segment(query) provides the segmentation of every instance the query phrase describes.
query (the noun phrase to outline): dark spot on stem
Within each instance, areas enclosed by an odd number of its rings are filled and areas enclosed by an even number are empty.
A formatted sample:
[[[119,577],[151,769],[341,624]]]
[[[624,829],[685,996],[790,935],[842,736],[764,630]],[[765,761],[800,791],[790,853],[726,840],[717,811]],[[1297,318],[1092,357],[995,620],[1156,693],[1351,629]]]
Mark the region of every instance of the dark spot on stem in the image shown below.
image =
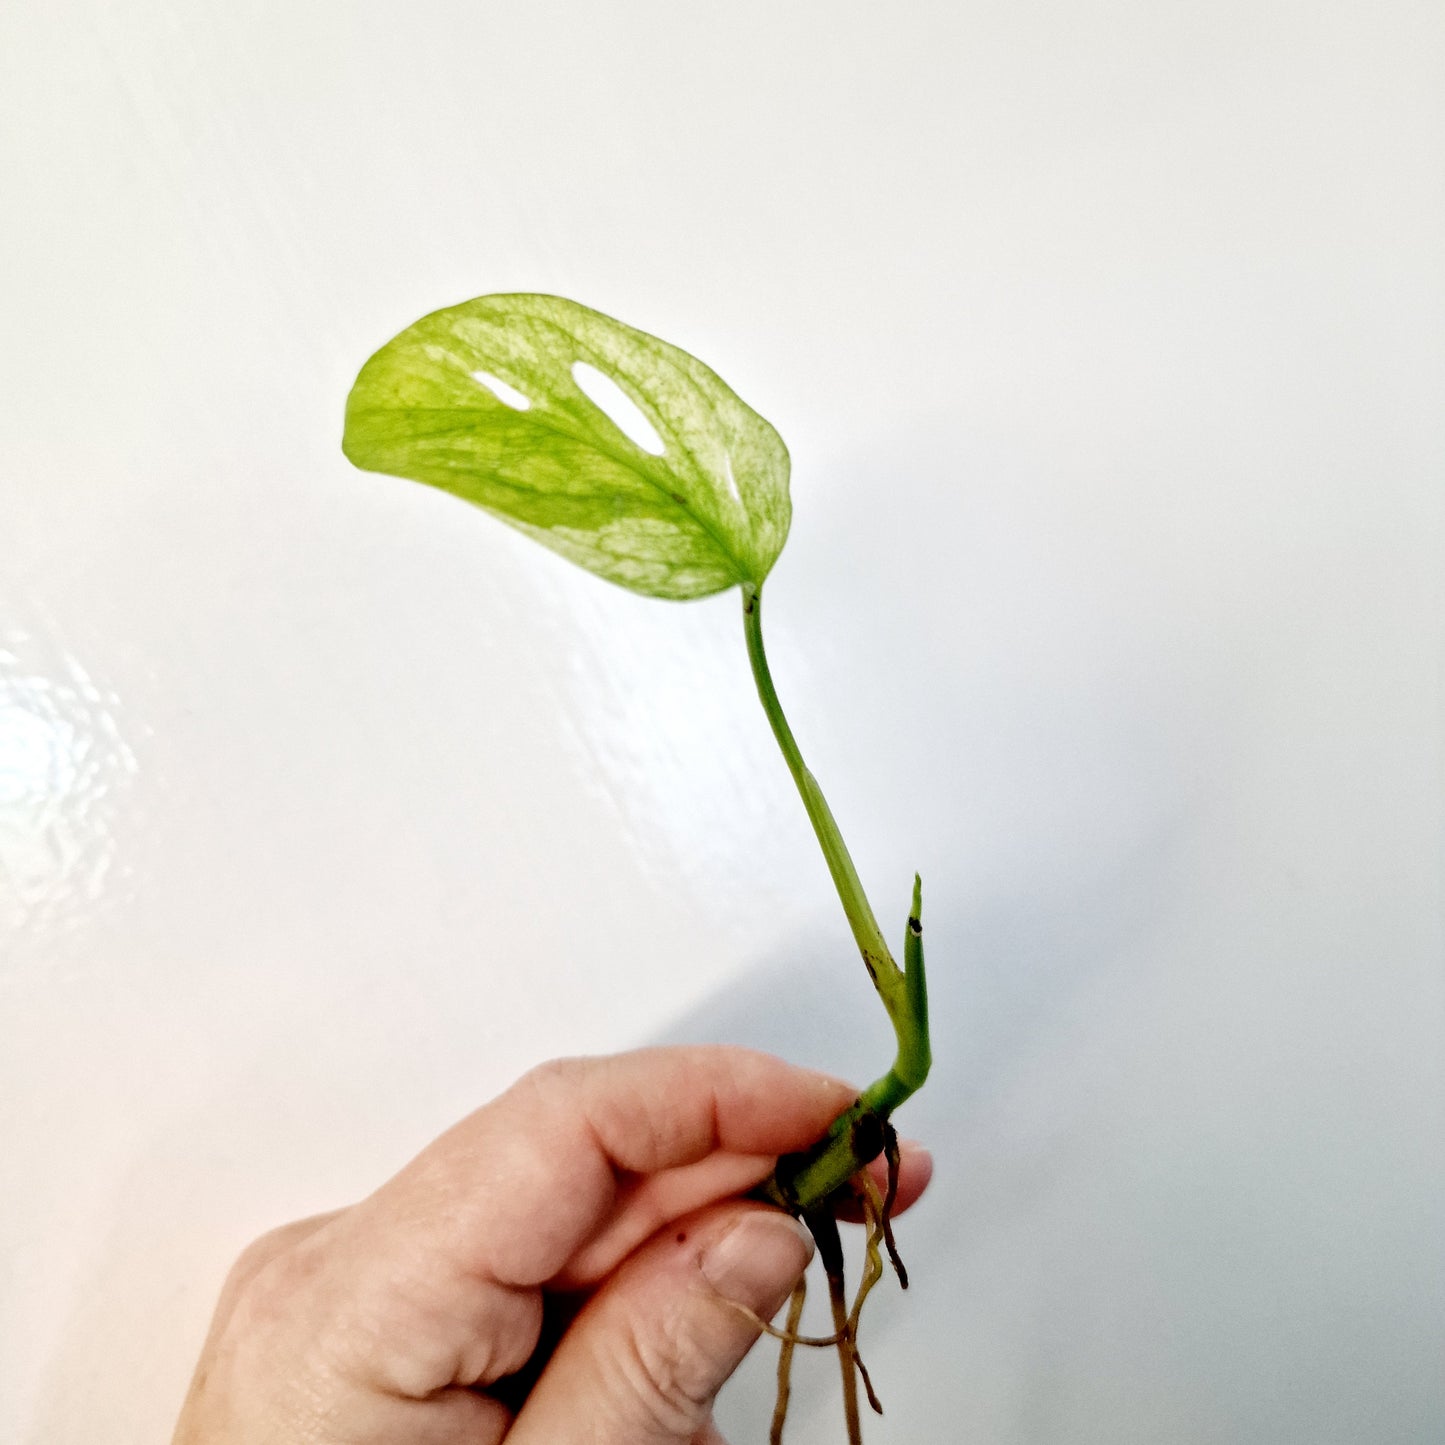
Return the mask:
[[[910,916],[908,920],[908,929],[916,936],[921,936],[922,932],[922,928],[921,921],[916,917]]]
[[[884,1151],[885,1138],[883,1122],[873,1113],[867,1112],[858,1116],[851,1125],[850,1138],[851,1152],[860,1163],[868,1163]]]

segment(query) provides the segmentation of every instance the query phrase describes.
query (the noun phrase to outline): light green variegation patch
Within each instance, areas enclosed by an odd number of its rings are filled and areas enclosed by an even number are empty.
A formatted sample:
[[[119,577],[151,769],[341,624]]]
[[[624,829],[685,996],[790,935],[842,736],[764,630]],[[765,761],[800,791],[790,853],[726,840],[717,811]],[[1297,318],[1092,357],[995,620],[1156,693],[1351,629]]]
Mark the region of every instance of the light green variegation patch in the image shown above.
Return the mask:
[[[781,552],[789,528],[788,453],[778,434],[705,365],[678,348],[572,301],[541,294],[486,296],[430,314],[394,338],[365,363],[348,399],[343,450],[356,465],[433,485],[486,509],[587,569],[635,591],[672,600],[700,597],[740,584],[760,585]],[[605,407],[609,380],[625,398]],[[641,417],[622,415],[629,401]]]

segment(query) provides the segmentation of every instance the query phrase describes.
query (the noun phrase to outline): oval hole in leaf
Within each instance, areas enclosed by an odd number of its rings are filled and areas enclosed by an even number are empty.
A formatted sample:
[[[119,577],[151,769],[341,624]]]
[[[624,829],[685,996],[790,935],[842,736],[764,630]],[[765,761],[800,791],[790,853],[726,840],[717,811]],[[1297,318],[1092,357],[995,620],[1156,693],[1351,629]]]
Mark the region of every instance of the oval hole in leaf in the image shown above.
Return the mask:
[[[587,398],[604,413],[623,434],[643,451],[655,456],[664,455],[666,446],[648,418],[615,381],[590,363],[580,360],[573,363],[571,370],[575,382]]]
[[[724,478],[732,499],[736,502],[741,503],[741,494],[732,468],[731,455],[724,455]]]
[[[528,410],[531,406],[531,399],[505,381],[483,370],[475,370],[470,373],[471,378],[487,389],[503,403],[515,410],[522,411]]]

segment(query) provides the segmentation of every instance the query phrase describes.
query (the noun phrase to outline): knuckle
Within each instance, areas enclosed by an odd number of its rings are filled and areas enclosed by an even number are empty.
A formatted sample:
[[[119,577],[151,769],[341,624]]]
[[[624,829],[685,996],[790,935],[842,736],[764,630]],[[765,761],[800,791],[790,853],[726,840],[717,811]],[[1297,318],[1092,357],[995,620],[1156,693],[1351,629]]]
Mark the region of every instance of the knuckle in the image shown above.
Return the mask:
[[[617,1375],[621,1409],[629,1421],[644,1420],[662,1436],[689,1439],[709,1419],[714,1391],[699,1382],[695,1345],[675,1321],[671,1328],[659,1328],[655,1323],[649,1330],[627,1329],[618,1341]]]
[[[571,1100],[579,1086],[580,1077],[588,1062],[580,1058],[564,1057],[551,1059],[533,1066],[518,1081],[513,1089],[532,1094],[547,1104],[565,1103]]]
[[[289,1293],[294,1281],[292,1272],[287,1266],[288,1257],[295,1243],[298,1225],[292,1224],[268,1231],[245,1247],[230,1268],[223,1286],[221,1297],[221,1312],[229,1314],[244,1302],[253,1309],[257,1300],[278,1302]]]
[[[289,1315],[309,1273],[295,1246],[290,1227],[283,1227],[259,1238],[245,1249],[232,1267],[224,1292],[229,1299],[232,1313],[242,1313],[253,1327],[274,1325]]]

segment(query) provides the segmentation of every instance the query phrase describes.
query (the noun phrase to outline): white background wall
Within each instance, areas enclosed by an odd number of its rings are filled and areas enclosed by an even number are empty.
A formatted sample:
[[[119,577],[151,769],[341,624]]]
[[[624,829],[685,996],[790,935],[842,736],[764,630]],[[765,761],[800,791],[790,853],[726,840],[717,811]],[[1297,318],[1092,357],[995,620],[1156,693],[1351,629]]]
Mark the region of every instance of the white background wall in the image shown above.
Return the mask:
[[[668,1038],[736,1038],[869,1078],[889,1051],[798,805],[749,689],[735,599],[665,606],[611,590],[439,493],[350,470],[337,449],[343,398],[362,359],[420,313],[489,290],[569,294],[695,351],[777,425],[794,451],[795,534],[769,588],[777,680],[883,913],[901,926],[912,869],[924,872],[939,1060],[935,1082],[900,1122],[938,1147],[937,1184],[901,1234],[919,1282],[864,1330],[889,1414],[870,1441],[1426,1443],[1445,1436],[1445,947],[1442,943],[1442,479],[1445,475],[1445,11],[1409,2],[738,4],[12,0],[0,14],[0,1438],[40,1445],[164,1440],[225,1264],[255,1232],[366,1192],[441,1128],[542,1057]],[[833,1363],[809,1360],[795,1441],[837,1440]],[[720,1418],[739,1445],[762,1438],[768,1360],[727,1395]]]

